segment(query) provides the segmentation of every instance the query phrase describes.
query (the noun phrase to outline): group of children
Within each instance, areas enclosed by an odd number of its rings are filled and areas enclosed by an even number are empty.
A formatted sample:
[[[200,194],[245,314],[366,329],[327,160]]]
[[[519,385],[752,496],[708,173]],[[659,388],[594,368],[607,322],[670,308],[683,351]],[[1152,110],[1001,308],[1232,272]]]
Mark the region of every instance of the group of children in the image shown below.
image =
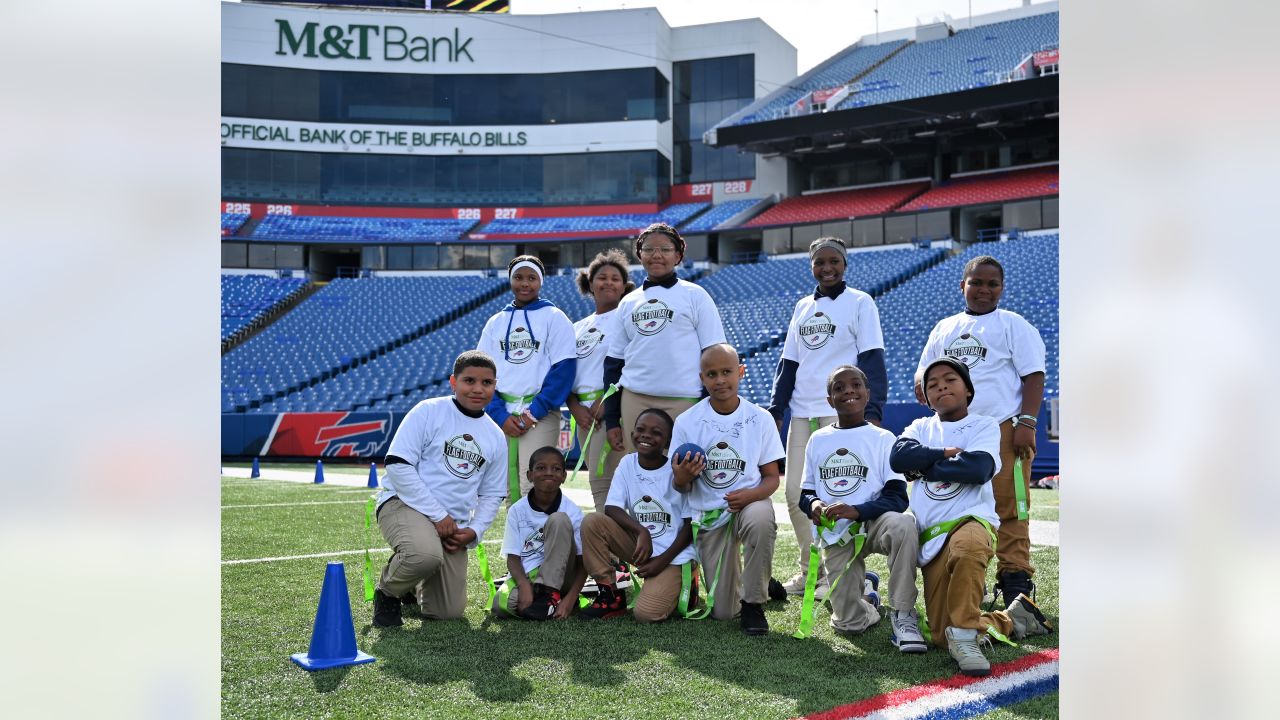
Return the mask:
[[[780,483],[779,461],[790,458],[787,487],[793,526],[805,521],[801,581],[785,589],[804,596],[800,637],[812,626],[814,599],[826,599],[835,631],[860,634],[880,620],[879,578],[863,566],[870,552],[887,556],[893,643],[904,653],[927,651],[916,609],[916,567],[921,569],[933,643],[949,651],[966,675],[990,672],[979,638],[1015,639],[1052,630],[1029,594],[1004,578],[1006,610],[982,613],[986,566],[1004,535],[991,480],[1003,471],[1005,450],[1029,461],[1035,445],[1016,416],[1006,439],[1001,421],[969,410],[977,395],[968,365],[950,349],[974,345],[929,340],[940,356],[921,361],[917,393],[936,414],[916,421],[898,437],[878,426],[886,385],[877,313],[843,284],[843,244],[824,237],[810,251],[819,288],[812,299],[844,304],[805,328],[804,347],[818,352],[848,326],[859,351],[787,358],[776,383],[804,405],[802,439],[793,420],[789,458],[780,441],[779,390],[769,411],[737,395],[745,365],[725,339],[718,313],[703,288],[674,277],[685,247],[675,229],[659,224],[640,234],[634,247],[649,277],[632,291],[621,252],[601,253],[580,276],[580,288],[596,300],[597,312],[574,325],[538,292],[545,269],[534,257],[520,256],[509,267],[514,300],[488,323],[476,349],[459,355],[450,382],[454,396],[422,401],[407,414],[390,446],[376,520],[394,552],[375,588],[374,625],[400,625],[402,602],[416,602],[426,618],[461,618],[466,599],[466,550],[478,545],[504,497],[519,498],[508,511],[502,549],[510,576],[491,595],[492,612],[530,619],[635,617],[638,622],[658,622],[673,616],[739,620],[746,635],[764,634],[777,527],[771,498]],[[568,401],[590,474],[595,511],[585,516],[560,490],[568,474],[563,456],[553,443],[561,404]],[[988,286],[968,289],[974,271],[967,265],[962,286],[971,311],[1000,292]],[[823,375],[826,411],[815,409],[814,370],[845,358]],[[630,565],[631,588],[620,589],[617,574],[621,563]],[[579,599],[588,576],[596,586],[594,602]],[[967,330],[966,339],[996,337],[986,327]],[[978,342],[983,359],[998,352]],[[1002,328],[1016,325],[1009,317],[997,316]],[[916,481],[909,500],[906,480]]]

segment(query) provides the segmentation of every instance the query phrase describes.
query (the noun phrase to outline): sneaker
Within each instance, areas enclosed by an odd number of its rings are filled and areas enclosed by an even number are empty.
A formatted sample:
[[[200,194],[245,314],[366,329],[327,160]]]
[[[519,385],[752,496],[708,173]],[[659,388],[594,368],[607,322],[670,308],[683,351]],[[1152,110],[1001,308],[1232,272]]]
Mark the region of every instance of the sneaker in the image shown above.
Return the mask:
[[[619,589],[625,589],[631,587],[633,583],[631,568],[627,563],[620,561],[612,565],[615,575],[615,586]]]
[[[983,654],[978,644],[978,632],[974,629],[963,629],[952,626],[945,629],[948,653],[957,661],[961,673],[967,676],[985,676],[990,674],[990,663]]]
[[[532,620],[549,620],[554,613],[561,598],[559,591],[540,584],[534,584],[534,596],[530,605],[521,613],[521,617]]]
[[[383,628],[401,626],[403,625],[400,599],[386,594],[379,589],[375,589],[374,598],[373,626]]]
[[[879,611],[881,605],[881,601],[878,592],[878,587],[880,579],[877,573],[871,571],[867,571],[864,580],[864,598]]]
[[[815,587],[815,592],[814,596],[816,601],[820,602],[825,600],[830,591],[830,586],[829,579],[825,576],[819,577],[819,579]]]
[[[913,609],[905,612],[895,611],[891,613],[891,642],[901,653],[916,654],[927,652],[927,645],[919,629],[917,612]]]
[[[776,578],[770,577],[767,589],[767,594],[770,600],[776,602],[786,601],[787,597],[793,594],[787,588],[787,584],[780,583]]]
[[[1002,595],[1006,610],[1010,607],[1019,595],[1024,595],[1033,600],[1035,596],[1035,586],[1028,573],[1021,571],[1007,571],[998,575],[995,589],[997,593]]]
[[[761,604],[740,601],[741,607],[740,622],[743,632],[748,635],[762,635],[768,632],[769,626]]]
[[[626,592],[611,585],[600,585],[595,601],[589,606],[580,610],[579,617],[585,620],[608,619],[623,616],[627,610]]]
[[[787,595],[802,595],[804,591],[807,577],[805,572],[801,572],[796,574],[784,583],[779,583]],[[778,581],[771,579],[771,589],[774,582]]]
[[[1015,639],[1020,639],[1026,636],[1048,634],[1054,630],[1040,609],[1026,594],[1018,596],[1008,607],[1007,612],[1014,625],[1014,631]]]

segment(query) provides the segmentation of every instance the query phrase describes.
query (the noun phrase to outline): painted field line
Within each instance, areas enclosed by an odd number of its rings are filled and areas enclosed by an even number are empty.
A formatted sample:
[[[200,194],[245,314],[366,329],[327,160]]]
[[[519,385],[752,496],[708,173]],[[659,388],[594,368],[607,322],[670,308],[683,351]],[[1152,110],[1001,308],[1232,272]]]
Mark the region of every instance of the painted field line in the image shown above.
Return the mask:
[[[336,501],[320,501],[280,503],[243,504],[235,505],[223,505],[220,509],[247,508],[286,507],[314,505],[347,505],[360,504],[366,501],[362,500],[340,500]]]
[[[806,716],[810,720],[924,720],[961,720],[1057,691],[1059,683],[1059,651],[1055,648],[1035,652],[1021,658],[993,666],[989,676],[980,678],[958,675],[887,693]]]
[[[366,551],[362,549],[322,553],[275,557],[229,560],[220,561],[222,565],[231,565],[261,563],[270,562],[343,556],[361,554]],[[369,552],[380,553],[392,552],[388,546],[378,548],[370,548]]]

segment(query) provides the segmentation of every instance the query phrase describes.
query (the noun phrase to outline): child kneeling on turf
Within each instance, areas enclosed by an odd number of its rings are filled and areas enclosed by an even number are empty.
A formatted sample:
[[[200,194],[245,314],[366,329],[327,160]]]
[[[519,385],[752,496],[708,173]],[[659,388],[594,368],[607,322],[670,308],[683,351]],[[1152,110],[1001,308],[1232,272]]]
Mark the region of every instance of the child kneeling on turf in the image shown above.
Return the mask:
[[[990,665],[978,644],[979,632],[1004,640],[1047,633],[1052,630],[1037,606],[1025,595],[1019,595],[1005,611],[983,612],[981,608],[987,567],[994,554],[998,520],[990,480],[999,470],[1000,431],[994,418],[967,413],[975,391],[966,366],[958,359],[946,356],[930,361],[920,377],[926,400],[936,415],[916,419],[895,443],[890,460],[893,471],[903,472],[916,481],[910,504],[921,534],[919,563],[923,574],[926,612],[934,644],[947,649],[965,675],[980,676],[990,674]]]
[[[785,456],[776,425],[768,411],[738,396],[739,382],[745,370],[734,347],[721,343],[705,348],[700,358],[700,378],[709,395],[676,419],[672,435],[674,483],[677,490],[687,493],[694,526],[694,545],[702,571],[712,618],[729,620],[740,611],[741,629],[748,635],[765,635],[769,627],[763,610],[772,565],[776,535],[776,523],[771,498],[779,483],[778,460]],[[680,458],[679,447],[690,442],[703,449],[706,455],[687,452]]]
[[[530,457],[527,475],[532,487],[529,493],[513,505],[508,512],[502,550],[506,557],[510,578],[494,598],[493,610],[532,620],[564,619],[574,610],[586,576],[581,559],[581,528],[583,517],[581,510],[563,495],[561,487],[567,478],[563,455],[555,447],[545,446],[535,450]]]
[[[832,575],[831,588],[826,597],[832,608],[830,624],[838,632],[858,634],[880,621],[879,608],[863,596],[864,557],[871,553],[886,555],[889,563],[889,594],[894,645],[903,653],[924,653],[928,647],[919,631],[916,610],[917,591],[915,583],[918,534],[914,518],[905,514],[908,504],[906,483],[899,472],[890,469],[889,458],[895,439],[892,433],[868,423],[863,415],[870,396],[865,373],[853,365],[837,366],[827,379],[827,403],[836,410],[837,422],[813,432],[804,454],[803,479],[800,486],[799,506],[813,520],[815,547],[822,547],[823,561]],[[812,622],[813,592],[806,581],[804,635]],[[810,558],[808,566],[816,583],[816,558]]]
[[[685,615],[696,597],[692,579],[693,561],[691,518],[685,495],[674,489],[672,471],[666,455],[674,422],[664,410],[652,408],[642,411],[635,421],[631,439],[636,452],[623,457],[614,473],[603,511],[590,514],[583,521],[583,556],[587,571],[597,582],[599,593],[594,603],[579,614],[583,619],[601,619],[622,616],[627,610],[626,592],[616,587],[616,577],[609,554],[635,565],[634,573],[645,580],[635,603],[635,619],[642,623],[660,622],[670,617],[678,607]]]
[[[385,460],[386,472],[376,511],[378,527],[394,551],[375,587],[373,624],[378,627],[402,626],[402,599],[412,595],[427,619],[455,619],[463,617],[467,596],[467,548],[476,547],[494,518],[506,491],[506,463],[507,443],[500,429],[484,412],[496,389],[495,362],[485,353],[472,350],[457,356],[450,380],[453,396],[424,400],[411,409],[395,432]]]

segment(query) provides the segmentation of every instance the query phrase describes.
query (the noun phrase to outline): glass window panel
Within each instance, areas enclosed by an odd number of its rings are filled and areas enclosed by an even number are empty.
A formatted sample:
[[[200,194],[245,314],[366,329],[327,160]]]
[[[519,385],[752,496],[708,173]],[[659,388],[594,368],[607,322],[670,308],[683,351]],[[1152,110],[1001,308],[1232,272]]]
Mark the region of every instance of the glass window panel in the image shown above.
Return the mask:
[[[409,270],[413,268],[413,246],[399,246],[393,245],[387,247],[387,257],[386,268],[389,270]]]
[[[516,255],[516,245],[491,245],[489,255],[489,267],[498,268],[505,268]]]
[[[247,262],[247,247],[246,243],[231,243],[223,242],[221,245],[221,266],[227,268],[242,268],[246,266]]]
[[[468,269],[483,269],[489,267],[489,254],[487,245],[465,245],[464,266]]]
[[[361,267],[368,269],[379,270],[384,269],[385,259],[384,261],[385,246],[363,246],[361,249]]]
[[[413,265],[414,269],[436,269],[438,261],[439,248],[434,245],[413,246]]]
[[[275,268],[275,245],[271,244],[256,244],[249,244],[248,261],[249,268]]]

